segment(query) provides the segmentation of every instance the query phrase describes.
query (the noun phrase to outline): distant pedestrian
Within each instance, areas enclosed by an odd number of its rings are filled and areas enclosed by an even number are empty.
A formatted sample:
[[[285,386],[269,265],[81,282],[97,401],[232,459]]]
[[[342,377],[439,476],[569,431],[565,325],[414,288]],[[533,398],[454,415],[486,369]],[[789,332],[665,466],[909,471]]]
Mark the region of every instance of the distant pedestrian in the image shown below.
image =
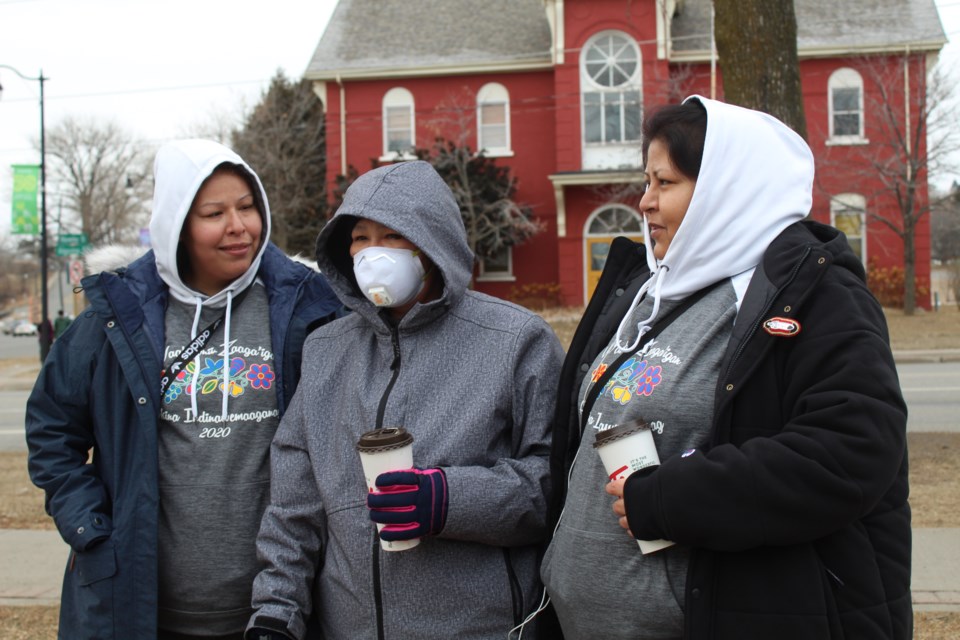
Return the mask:
[[[52,343],[54,339],[54,328],[49,318],[44,317],[37,325],[37,333],[40,350],[41,363],[44,362],[48,354]]]
[[[65,316],[63,309],[60,309],[54,323],[54,339],[59,338],[67,329],[71,323],[71,319]]]
[[[269,494],[269,447],[281,416],[288,406],[299,381],[301,349],[307,333],[335,316],[342,307],[322,275],[290,259],[269,241],[271,219],[266,195],[256,175],[238,155],[214,142],[188,139],[163,145],[156,157],[154,202],[150,227],[152,251],[125,267],[117,266],[82,280],[90,306],[54,344],[28,401],[26,423],[30,476],[46,494],[46,507],[71,550],[61,595],[60,640],[240,639],[250,614],[251,585],[257,570],[254,541]]]

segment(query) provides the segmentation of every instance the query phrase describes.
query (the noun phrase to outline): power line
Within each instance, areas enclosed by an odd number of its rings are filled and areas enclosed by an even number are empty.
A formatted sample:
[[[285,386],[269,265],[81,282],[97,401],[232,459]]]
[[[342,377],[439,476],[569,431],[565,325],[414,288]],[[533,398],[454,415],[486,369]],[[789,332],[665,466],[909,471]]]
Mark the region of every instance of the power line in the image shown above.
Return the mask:
[[[264,80],[247,80],[211,83],[206,83],[183,85],[173,85],[169,86],[119,90],[74,94],[48,95],[46,101],[57,100],[91,98],[166,92],[171,91],[198,90],[203,89],[260,84],[268,83],[270,79]],[[3,101],[9,103],[31,101],[36,98],[17,98]]]

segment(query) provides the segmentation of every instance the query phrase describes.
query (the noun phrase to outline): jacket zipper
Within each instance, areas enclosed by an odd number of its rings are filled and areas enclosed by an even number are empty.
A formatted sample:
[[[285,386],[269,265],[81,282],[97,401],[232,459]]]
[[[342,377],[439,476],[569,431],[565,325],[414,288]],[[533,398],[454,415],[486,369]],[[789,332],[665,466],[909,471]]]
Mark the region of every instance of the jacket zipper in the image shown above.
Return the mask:
[[[391,326],[391,342],[393,350],[393,360],[390,367],[393,373],[379,403],[375,425],[377,429],[383,428],[383,423],[386,405],[389,397],[400,373],[401,355],[398,329]],[[383,609],[380,568],[380,548],[379,537],[375,529],[373,549],[373,586],[375,602],[375,610],[378,640],[384,640],[385,636],[384,627]]]
[[[390,367],[393,373],[391,378],[381,398],[378,408],[376,420],[376,429],[383,428],[383,421],[385,412],[386,404],[399,375],[400,371],[401,357],[399,342],[398,328],[391,327],[391,340],[393,351],[393,360]]]

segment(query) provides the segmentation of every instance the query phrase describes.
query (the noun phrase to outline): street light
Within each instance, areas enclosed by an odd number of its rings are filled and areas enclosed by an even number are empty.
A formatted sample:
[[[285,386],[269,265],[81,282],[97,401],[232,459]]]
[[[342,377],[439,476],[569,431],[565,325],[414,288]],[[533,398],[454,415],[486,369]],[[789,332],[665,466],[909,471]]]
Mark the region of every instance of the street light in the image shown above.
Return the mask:
[[[41,202],[41,223],[40,228],[41,242],[40,253],[42,292],[41,297],[41,320],[39,325],[40,360],[44,361],[50,349],[52,331],[48,311],[47,253],[47,221],[45,175],[45,129],[44,106],[44,82],[49,79],[44,77],[41,69],[38,77],[27,76],[15,68],[5,64],[0,64],[0,68],[7,69],[13,72],[25,80],[39,82],[40,130],[40,151],[41,155],[40,170]],[[0,97],[3,89],[0,84]]]

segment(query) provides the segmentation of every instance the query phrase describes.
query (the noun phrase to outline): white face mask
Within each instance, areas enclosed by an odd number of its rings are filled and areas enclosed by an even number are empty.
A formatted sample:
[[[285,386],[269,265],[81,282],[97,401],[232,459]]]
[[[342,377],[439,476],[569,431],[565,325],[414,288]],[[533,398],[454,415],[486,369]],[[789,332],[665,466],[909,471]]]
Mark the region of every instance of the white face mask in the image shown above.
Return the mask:
[[[381,247],[369,247],[358,252],[353,258],[354,272],[360,291],[376,306],[393,308],[403,306],[415,298],[422,290],[425,284],[425,270],[420,259],[413,250]]]

